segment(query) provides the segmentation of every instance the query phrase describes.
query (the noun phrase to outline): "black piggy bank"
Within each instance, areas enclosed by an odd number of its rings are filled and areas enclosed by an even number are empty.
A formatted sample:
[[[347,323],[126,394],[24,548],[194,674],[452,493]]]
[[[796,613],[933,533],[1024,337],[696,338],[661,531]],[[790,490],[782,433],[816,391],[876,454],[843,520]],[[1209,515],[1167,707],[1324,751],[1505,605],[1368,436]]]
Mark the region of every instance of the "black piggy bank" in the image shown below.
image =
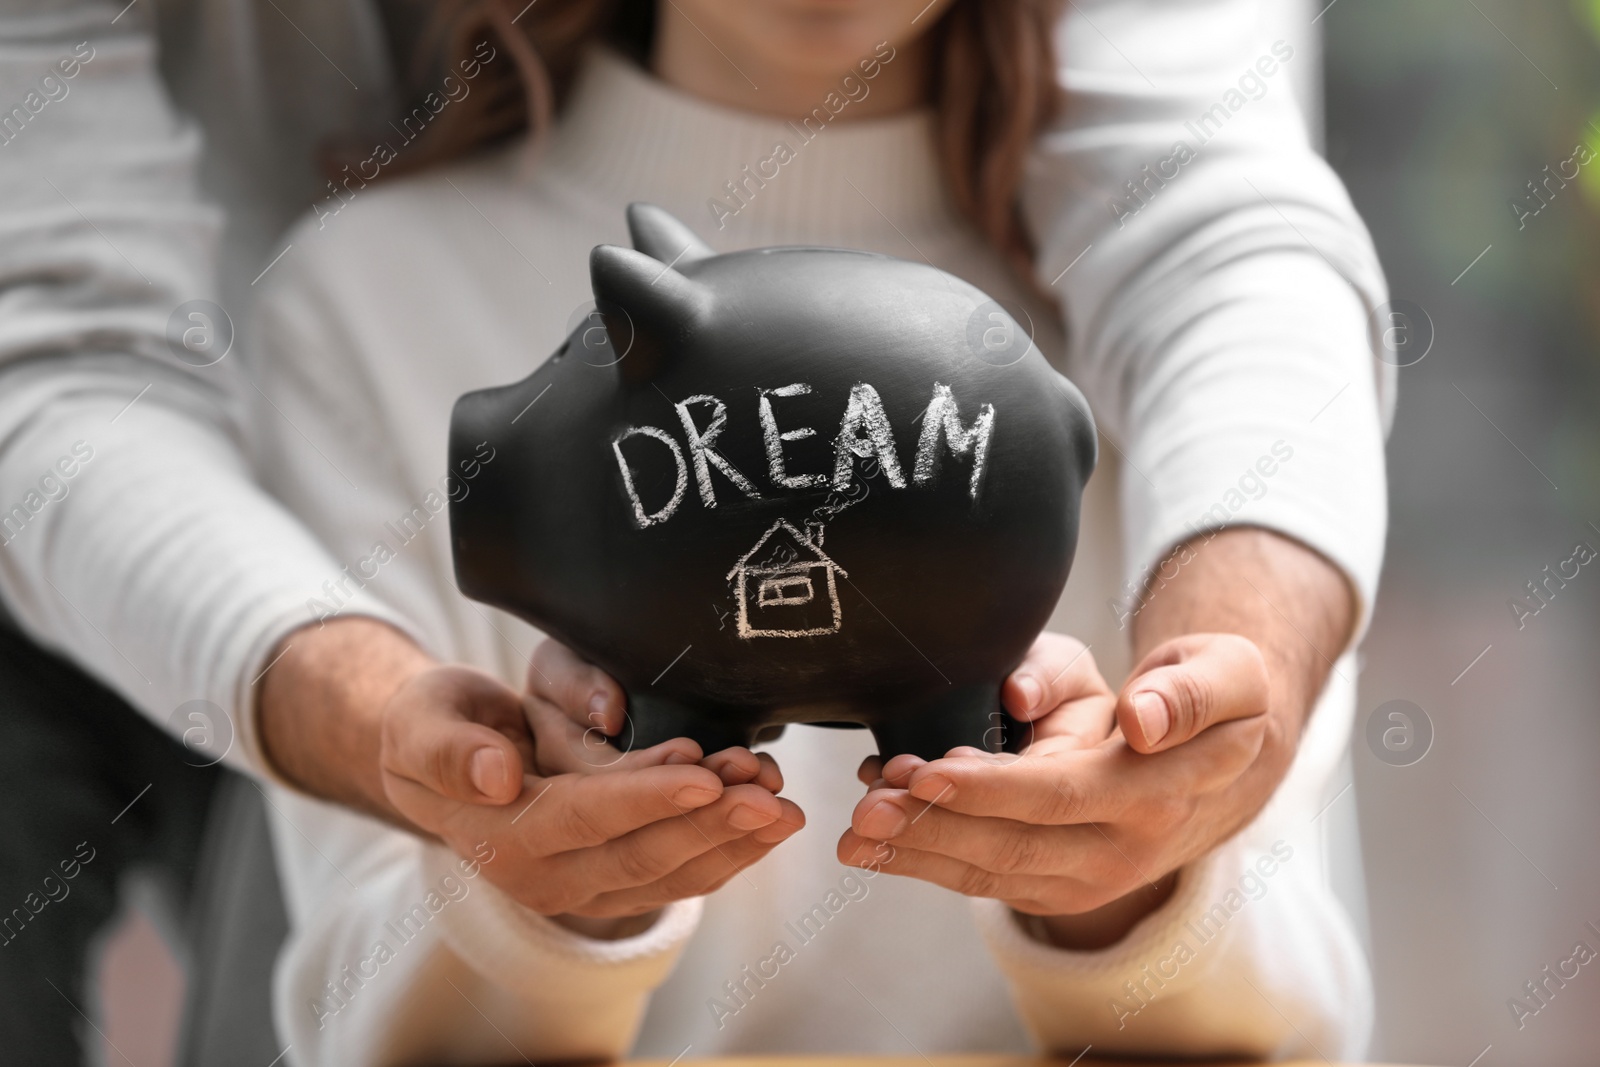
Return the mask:
[[[931,266],[855,251],[792,246],[717,255],[661,208],[635,203],[627,214],[635,250],[599,245],[589,260],[596,309],[534,373],[517,383],[463,394],[454,407],[450,437],[451,466],[493,445],[473,492],[449,506],[456,579],[463,594],[526,619],[613,675],[628,693],[627,747],[688,735],[708,752],[756,741],[789,722],[870,727],[883,757],[909,752],[930,760],[961,744],[999,751],[1018,729],[1000,709],[999,688],[1051,615],[1074,558],[1081,493],[1096,461],[1096,428],[1081,393],[1050,367],[1010,315],[978,289]]]

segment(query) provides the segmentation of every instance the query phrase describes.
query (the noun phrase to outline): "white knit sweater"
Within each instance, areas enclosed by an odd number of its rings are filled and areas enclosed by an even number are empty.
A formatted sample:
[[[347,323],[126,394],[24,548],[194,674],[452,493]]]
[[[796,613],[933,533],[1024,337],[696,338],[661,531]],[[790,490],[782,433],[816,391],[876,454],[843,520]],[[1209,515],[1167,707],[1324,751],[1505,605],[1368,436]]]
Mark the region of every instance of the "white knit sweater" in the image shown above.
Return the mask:
[[[625,242],[621,208],[632,198],[662,203],[723,249],[782,242],[841,244],[930,260],[1003,298],[1021,299],[994,258],[943,204],[922,116],[830,126],[718,230],[707,201],[795,134],[785,125],[689,101],[616,62],[597,61],[540,161],[521,151],[359,194],[269,246],[273,211],[294,200],[282,154],[378,91],[386,74],[366,0],[274,4],[315,35],[322,58],[272,31],[279,13],[206,0],[203,33],[166,32],[175,93],[213,121],[212,186],[235,206],[233,251],[265,248],[228,292],[268,292],[254,327],[216,368],[183,368],[163,337],[174,305],[216,293],[208,269],[218,218],[194,196],[200,144],[166,102],[140,8],[87,1],[0,19],[0,103],[26,100],[42,73],[89,38],[95,55],[0,153],[0,266],[12,280],[0,308],[0,508],[26,514],[0,550],[0,587],[7,609],[39,640],[68,652],[161,723],[185,700],[211,699],[233,717],[233,764],[263,775],[250,689],[276,642],[343,586],[341,609],[395,619],[435,651],[519,681],[534,632],[454,592],[442,514],[405,542],[389,528],[440,486],[449,402],[463,389],[520,378],[553,348],[588,295],[585,256],[595,242]],[[1323,878],[1314,827],[1349,730],[1356,666],[1345,654],[1319,703],[1291,774],[1256,823],[1184,873],[1172,901],[1106,952],[1066,953],[1029,941],[1002,907],[885,875],[860,882],[832,856],[860,787],[851,772],[870,742],[862,733],[794,729],[774,748],[809,827],[708,900],[679,903],[638,939],[594,943],[524,912],[446,852],[275,784],[273,822],[294,930],[278,970],[278,1017],[296,1063],[349,1065],[789,1050],[935,1051],[1044,1045],[1058,1051],[1358,1055],[1371,1025],[1365,966]],[[1385,297],[1371,248],[1337,181],[1309,150],[1282,80],[1242,77],[1273,49],[1256,35],[1257,0],[1080,0],[1062,27],[1067,111],[1039,146],[1025,193],[1043,282],[1062,295],[1071,335],[1051,330],[1052,308],[1034,305],[1040,345],[1086,391],[1109,446],[1090,491],[1078,563],[1054,626],[1088,639],[1115,682],[1128,658],[1110,601],[1199,525],[1248,522],[1294,535],[1340,565],[1371,604],[1385,527],[1381,429],[1392,396],[1370,353],[1367,312]],[[252,425],[255,469],[290,512],[260,492],[231,435],[234,411]],[[59,491],[41,485],[81,439],[93,453]],[[370,572],[379,540],[395,551],[359,591],[343,574]],[[247,283],[289,245],[253,291]]]
[[[1003,906],[890,876],[861,880],[834,860],[834,844],[861,792],[852,771],[872,745],[868,734],[796,728],[772,747],[809,825],[768,859],[706,900],[677,903],[647,934],[615,944],[586,941],[522,910],[482,880],[445,909],[366,984],[334,1000],[322,985],[396,937],[390,923],[450,871],[452,856],[377,825],[285,793],[279,800],[295,935],[279,975],[279,1020],[307,1062],[366,1063],[397,1049],[472,1047],[505,1055],[507,1039],[531,1059],[628,1051],[665,1056],[806,1049],[921,1051],[1023,1047],[1026,1025],[1055,1050],[1223,1052],[1349,1051],[1363,1041],[1368,1010],[1364,964],[1321,874],[1312,823],[1348,728],[1353,666],[1345,659],[1270,816],[1184,874],[1174,900],[1112,950],[1063,953],[1029,940]],[[463,599],[453,587],[445,516],[414,532],[398,522],[438,486],[451,399],[465,389],[519,379],[556,347],[588,300],[587,251],[598,242],[626,242],[623,205],[646,197],[691,222],[720,250],[781,242],[845,245],[932,261],[1007,301],[1024,299],[997,260],[946,206],[925,114],[830,127],[808,142],[785,123],[735,113],[685,97],[605,52],[592,58],[558,131],[540,155],[524,148],[396,184],[361,190],[335,215],[330,204],[288,237],[295,251],[271,272],[251,342],[262,477],[342,563],[354,572],[436,652],[519,680],[536,634],[518,621]],[[1122,473],[1132,572],[1146,566],[1219,500],[1234,520],[1270,524],[1308,540],[1370,583],[1364,554],[1382,517],[1378,419],[1360,302],[1316,258],[1298,253],[1256,266],[1222,266],[1231,286],[1274,292],[1316,343],[1290,357],[1257,342],[1265,323],[1200,321],[1190,366],[1158,365],[1124,391],[1132,357],[1064,360],[1139,473]],[[1077,627],[1115,660],[1117,552],[1100,529],[1081,552],[1065,601],[1092,616]],[[725,184],[781,141],[795,154],[731,216]],[[1114,460],[1088,506],[1103,526],[1116,524]],[[1345,408],[1308,421],[1345,380],[1354,380]],[[1246,471],[1254,500],[1235,509],[1228,495]],[[1040,347],[1060,359],[1064,341],[1046,326]],[[1152,318],[1185,313],[1176,294]],[[342,596],[317,595],[316,613],[335,608]],[[1052,309],[1033,303],[1033,321],[1048,325]],[[1218,282],[1195,276],[1189,300]]]

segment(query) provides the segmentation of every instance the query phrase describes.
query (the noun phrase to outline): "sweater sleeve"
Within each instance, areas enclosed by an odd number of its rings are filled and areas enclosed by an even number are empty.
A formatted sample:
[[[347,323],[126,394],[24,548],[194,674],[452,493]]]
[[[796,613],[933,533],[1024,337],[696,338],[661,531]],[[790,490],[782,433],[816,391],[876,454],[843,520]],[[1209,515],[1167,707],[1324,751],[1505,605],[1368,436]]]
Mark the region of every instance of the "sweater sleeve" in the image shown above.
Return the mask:
[[[300,1064],[375,1067],[404,1062],[494,1063],[616,1059],[630,1049],[652,993],[666,978],[699,921],[701,900],[676,901],[641,935],[614,942],[580,936],[523,907],[484,877],[466,878],[460,856],[331,806],[280,791],[280,832],[275,835],[293,920],[293,938],[276,975],[278,1023]],[[419,392],[417,381],[370,357],[383,346],[385,312],[351,290],[334,245],[304,241],[307,251],[276,268],[249,331],[258,409],[250,420],[251,450],[267,484],[339,555],[353,558],[376,538],[395,549],[346,569],[408,615],[442,657],[470,659],[445,619],[460,594],[447,580],[450,548],[442,515],[404,542],[395,519],[432,493],[434,506],[444,504],[438,469],[407,467],[393,443],[406,434],[443,440],[444,424],[409,418],[388,388],[408,396]],[[342,582],[323,603],[323,610],[343,611],[340,599],[358,583]],[[427,935],[413,938],[395,917],[415,914]],[[382,283],[371,287],[380,302],[395,298]],[[420,410],[449,409],[434,395]]]
[[[378,825],[365,817],[275,788],[273,831],[279,859],[285,865],[293,932],[275,971],[275,1022],[298,1066],[378,1067],[423,1062],[462,1064],[616,1060],[626,1054],[637,1034],[650,994],[665,980],[699,921],[703,902],[699,898],[672,903],[649,929],[633,937],[606,942],[578,935],[521,906],[491,884],[484,870],[505,860],[484,844],[469,858]],[[296,827],[316,833],[316,847]]]
[[[237,767],[264,774],[252,716],[252,684],[280,636],[304,621],[306,595],[338,567],[303,527],[253,483],[239,445],[237,355],[226,354],[231,328],[213,301],[215,247],[222,219],[197,191],[200,137],[173,109],[161,79],[147,5],[77,1],[17,5],[0,16],[0,103],[18,106],[0,117],[0,529],[0,599],[14,622],[36,640],[71,657],[160,724],[174,719],[191,740],[202,734]],[[224,715],[196,733],[189,701],[207,701]],[[365,597],[352,609],[402,623],[389,609]]]
[[[1347,1061],[1361,1060],[1371,1036],[1375,1005],[1363,949],[1342,906],[1330,889],[1324,865],[1320,818],[1332,799],[1326,786],[1342,758],[1354,708],[1354,653],[1343,655],[1313,714],[1295,761],[1272,800],[1246,829],[1182,871],[1172,897],[1116,944],[1100,951],[1070,951],[1051,946],[1026,933],[1015,912],[998,900],[972,900],[979,929],[1011,987],[1019,1011],[1038,1043],[1053,1054],[1075,1056],[1090,1044],[1098,1055],[1160,1056]]]
[[[1062,112],[1032,160],[1024,206],[1039,247],[1039,283],[1057,293],[1069,325],[1068,371],[1086,394],[1121,469],[1124,570],[1130,611],[1174,545],[1236,523],[1273,529],[1309,546],[1344,571],[1359,598],[1358,638],[1365,627],[1377,588],[1386,518],[1383,436],[1393,404],[1394,368],[1377,359],[1372,323],[1388,294],[1371,242],[1338,180],[1309,146],[1285,70],[1313,42],[1261,39],[1264,6],[1255,0],[1079,0],[1060,25]],[[1076,1055],[1087,1042],[1106,1053],[1359,1056],[1370,1028],[1370,981],[1347,919],[1324,883],[1313,823],[1348,736],[1354,701],[1354,655],[1346,651],[1321,696],[1291,772],[1253,826],[1181,872],[1174,898],[1119,943],[1101,952],[1066,952],[1031,939],[1004,905],[977,901],[980,924],[1035,1037],[1054,1052]]]
[[[1137,592],[1170,548],[1204,530],[1243,523],[1278,530],[1322,554],[1343,570],[1360,598],[1359,638],[1376,594],[1386,520],[1383,433],[1393,408],[1394,367],[1375,358],[1376,316],[1388,296],[1375,251],[1339,180],[1311,148],[1291,92],[1289,67],[1311,53],[1313,42],[1261,39],[1264,5],[1258,0],[1092,0],[1073,5],[1060,27],[1062,115],[1040,141],[1025,188],[1025,213],[1040,245],[1038,281],[1059,296],[1069,327],[1068,371],[1088,398],[1122,471],[1125,590]]]

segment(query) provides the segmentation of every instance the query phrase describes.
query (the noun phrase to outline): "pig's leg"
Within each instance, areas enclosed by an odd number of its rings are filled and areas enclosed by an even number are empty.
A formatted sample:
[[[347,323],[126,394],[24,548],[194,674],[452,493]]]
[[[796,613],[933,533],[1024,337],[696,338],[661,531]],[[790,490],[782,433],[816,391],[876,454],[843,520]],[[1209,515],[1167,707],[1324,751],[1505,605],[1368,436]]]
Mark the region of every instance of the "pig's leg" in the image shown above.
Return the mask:
[[[885,762],[897,754],[908,753],[930,760],[942,757],[951,747],[970,746],[993,752],[1022,750],[1027,742],[1028,728],[1010,717],[1000,706],[998,683],[947,688],[928,697],[885,710],[870,726]]]
[[[687,737],[697,742],[706,755],[734,746],[751,747],[762,720],[748,712],[723,712],[690,707],[670,698],[647,692],[629,692],[627,718],[622,732],[614,743],[624,751],[642,750],[677,737]]]

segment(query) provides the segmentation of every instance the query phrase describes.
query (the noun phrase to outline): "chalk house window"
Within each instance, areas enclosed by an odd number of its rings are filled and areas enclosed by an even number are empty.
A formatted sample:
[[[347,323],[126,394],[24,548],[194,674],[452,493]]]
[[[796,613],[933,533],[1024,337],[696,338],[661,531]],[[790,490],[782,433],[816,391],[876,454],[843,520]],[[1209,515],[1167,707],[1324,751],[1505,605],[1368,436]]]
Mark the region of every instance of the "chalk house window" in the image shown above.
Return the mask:
[[[798,605],[808,603],[814,594],[810,577],[803,575],[784,576],[768,578],[761,582],[758,592],[758,604],[763,607],[787,605]]]

